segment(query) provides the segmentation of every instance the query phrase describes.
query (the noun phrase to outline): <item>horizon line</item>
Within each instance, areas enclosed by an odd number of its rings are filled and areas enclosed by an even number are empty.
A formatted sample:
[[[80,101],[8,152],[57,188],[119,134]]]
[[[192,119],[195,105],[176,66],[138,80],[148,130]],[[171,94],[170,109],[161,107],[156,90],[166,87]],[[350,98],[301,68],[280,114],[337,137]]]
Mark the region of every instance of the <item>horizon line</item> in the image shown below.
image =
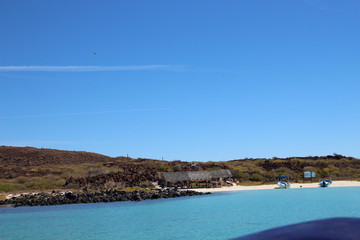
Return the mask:
[[[120,157],[124,157],[124,155],[113,155],[106,153],[101,153],[96,151],[86,150],[69,150],[65,149],[55,148],[48,146],[41,147],[35,146],[34,142],[37,143],[41,143],[45,145],[48,143],[54,144],[52,143],[66,143],[64,144],[70,143],[74,143],[78,144],[81,141],[35,141],[29,140],[31,141],[12,141],[8,142],[4,141],[0,141],[0,147],[9,147],[24,148],[28,147],[38,149],[46,149],[62,151],[68,151],[81,152],[94,153],[102,155],[113,158]],[[225,160],[219,160],[215,162],[225,162],[247,160],[287,160],[290,158],[309,158],[324,157],[339,156],[347,158],[360,159],[354,156],[348,156],[340,154],[334,153],[333,154],[313,155],[302,156],[298,155],[283,157],[275,157],[277,158],[271,157],[245,157],[233,159]],[[164,161],[184,161],[188,162],[189,161],[178,159]],[[150,159],[161,160],[156,158],[148,158]],[[191,161],[194,162],[203,162],[201,161]],[[33,144],[27,144],[31,142]]]

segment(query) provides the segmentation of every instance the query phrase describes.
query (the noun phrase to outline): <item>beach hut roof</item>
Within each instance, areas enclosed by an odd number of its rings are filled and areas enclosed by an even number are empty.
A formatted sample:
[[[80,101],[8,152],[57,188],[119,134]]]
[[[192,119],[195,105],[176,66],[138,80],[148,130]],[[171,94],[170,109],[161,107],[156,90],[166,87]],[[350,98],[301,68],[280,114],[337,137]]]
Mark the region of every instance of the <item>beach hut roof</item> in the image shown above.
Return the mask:
[[[232,175],[230,171],[226,169],[227,170],[220,170],[212,171],[210,172],[213,179],[214,178],[228,178],[232,177]]]
[[[187,173],[188,172],[162,172],[163,178],[164,176],[165,181],[170,182],[185,181],[189,181],[190,179],[190,178]]]
[[[229,170],[217,170],[215,171],[197,171],[177,172],[162,172],[163,178],[164,178],[166,182],[191,181],[204,181],[222,178],[228,178],[233,176]]]

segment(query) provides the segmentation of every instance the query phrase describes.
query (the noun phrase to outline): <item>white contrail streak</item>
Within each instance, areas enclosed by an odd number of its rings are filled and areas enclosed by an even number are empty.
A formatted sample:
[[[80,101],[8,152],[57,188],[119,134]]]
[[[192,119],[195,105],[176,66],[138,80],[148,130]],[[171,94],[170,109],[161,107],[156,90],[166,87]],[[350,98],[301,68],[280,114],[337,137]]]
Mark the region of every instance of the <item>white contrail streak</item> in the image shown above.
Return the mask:
[[[52,117],[72,116],[89,115],[94,115],[105,114],[116,113],[135,112],[155,111],[165,110],[167,109],[161,108],[150,108],[148,109],[135,109],[125,110],[109,111],[89,112],[83,112],[69,113],[49,114],[26,115],[12,116],[0,116],[0,119],[14,119],[33,118]]]
[[[135,66],[0,66],[0,72],[17,72],[21,71],[22,72],[29,71],[52,72],[84,72],[105,71],[141,71],[152,70],[175,71],[180,71],[185,67],[182,65],[137,65],[139,66],[133,65]]]

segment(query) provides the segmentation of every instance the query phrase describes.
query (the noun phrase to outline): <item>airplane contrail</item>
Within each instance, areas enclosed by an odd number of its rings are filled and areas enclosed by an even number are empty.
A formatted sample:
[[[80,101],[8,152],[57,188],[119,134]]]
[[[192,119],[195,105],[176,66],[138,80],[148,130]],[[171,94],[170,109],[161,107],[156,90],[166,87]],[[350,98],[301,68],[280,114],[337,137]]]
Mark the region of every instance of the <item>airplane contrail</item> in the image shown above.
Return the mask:
[[[88,112],[78,112],[68,113],[48,114],[43,114],[29,115],[9,116],[0,116],[0,119],[13,119],[32,118],[52,117],[71,116],[90,115],[106,114],[115,113],[135,112],[155,111],[167,110],[164,108],[149,108],[147,109],[136,109],[122,110],[108,111]]]
[[[83,72],[106,71],[142,71],[151,70],[174,71],[179,71],[184,69],[185,65],[132,65],[128,66],[0,66],[0,72],[17,72],[21,71],[22,72],[29,71],[52,72]]]

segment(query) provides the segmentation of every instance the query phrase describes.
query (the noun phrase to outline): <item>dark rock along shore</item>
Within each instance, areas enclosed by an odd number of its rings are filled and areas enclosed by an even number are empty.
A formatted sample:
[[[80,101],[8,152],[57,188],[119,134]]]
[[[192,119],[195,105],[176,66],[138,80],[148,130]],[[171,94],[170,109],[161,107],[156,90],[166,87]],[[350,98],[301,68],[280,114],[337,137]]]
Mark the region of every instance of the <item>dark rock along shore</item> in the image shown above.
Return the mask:
[[[85,191],[81,193],[76,193],[68,192],[64,193],[52,192],[51,194],[45,193],[40,193],[31,195],[27,194],[21,195],[18,197],[14,197],[10,199],[0,201],[0,205],[11,205],[15,207],[26,206],[39,206],[56,205],[69,204],[92,203],[108,202],[125,201],[139,201],[151,199],[170,198],[210,194],[211,193],[202,193],[194,191],[180,191],[176,189],[172,188],[173,189],[163,189],[153,192],[148,192],[140,190],[129,192],[119,190],[111,189],[104,191],[94,193]]]

